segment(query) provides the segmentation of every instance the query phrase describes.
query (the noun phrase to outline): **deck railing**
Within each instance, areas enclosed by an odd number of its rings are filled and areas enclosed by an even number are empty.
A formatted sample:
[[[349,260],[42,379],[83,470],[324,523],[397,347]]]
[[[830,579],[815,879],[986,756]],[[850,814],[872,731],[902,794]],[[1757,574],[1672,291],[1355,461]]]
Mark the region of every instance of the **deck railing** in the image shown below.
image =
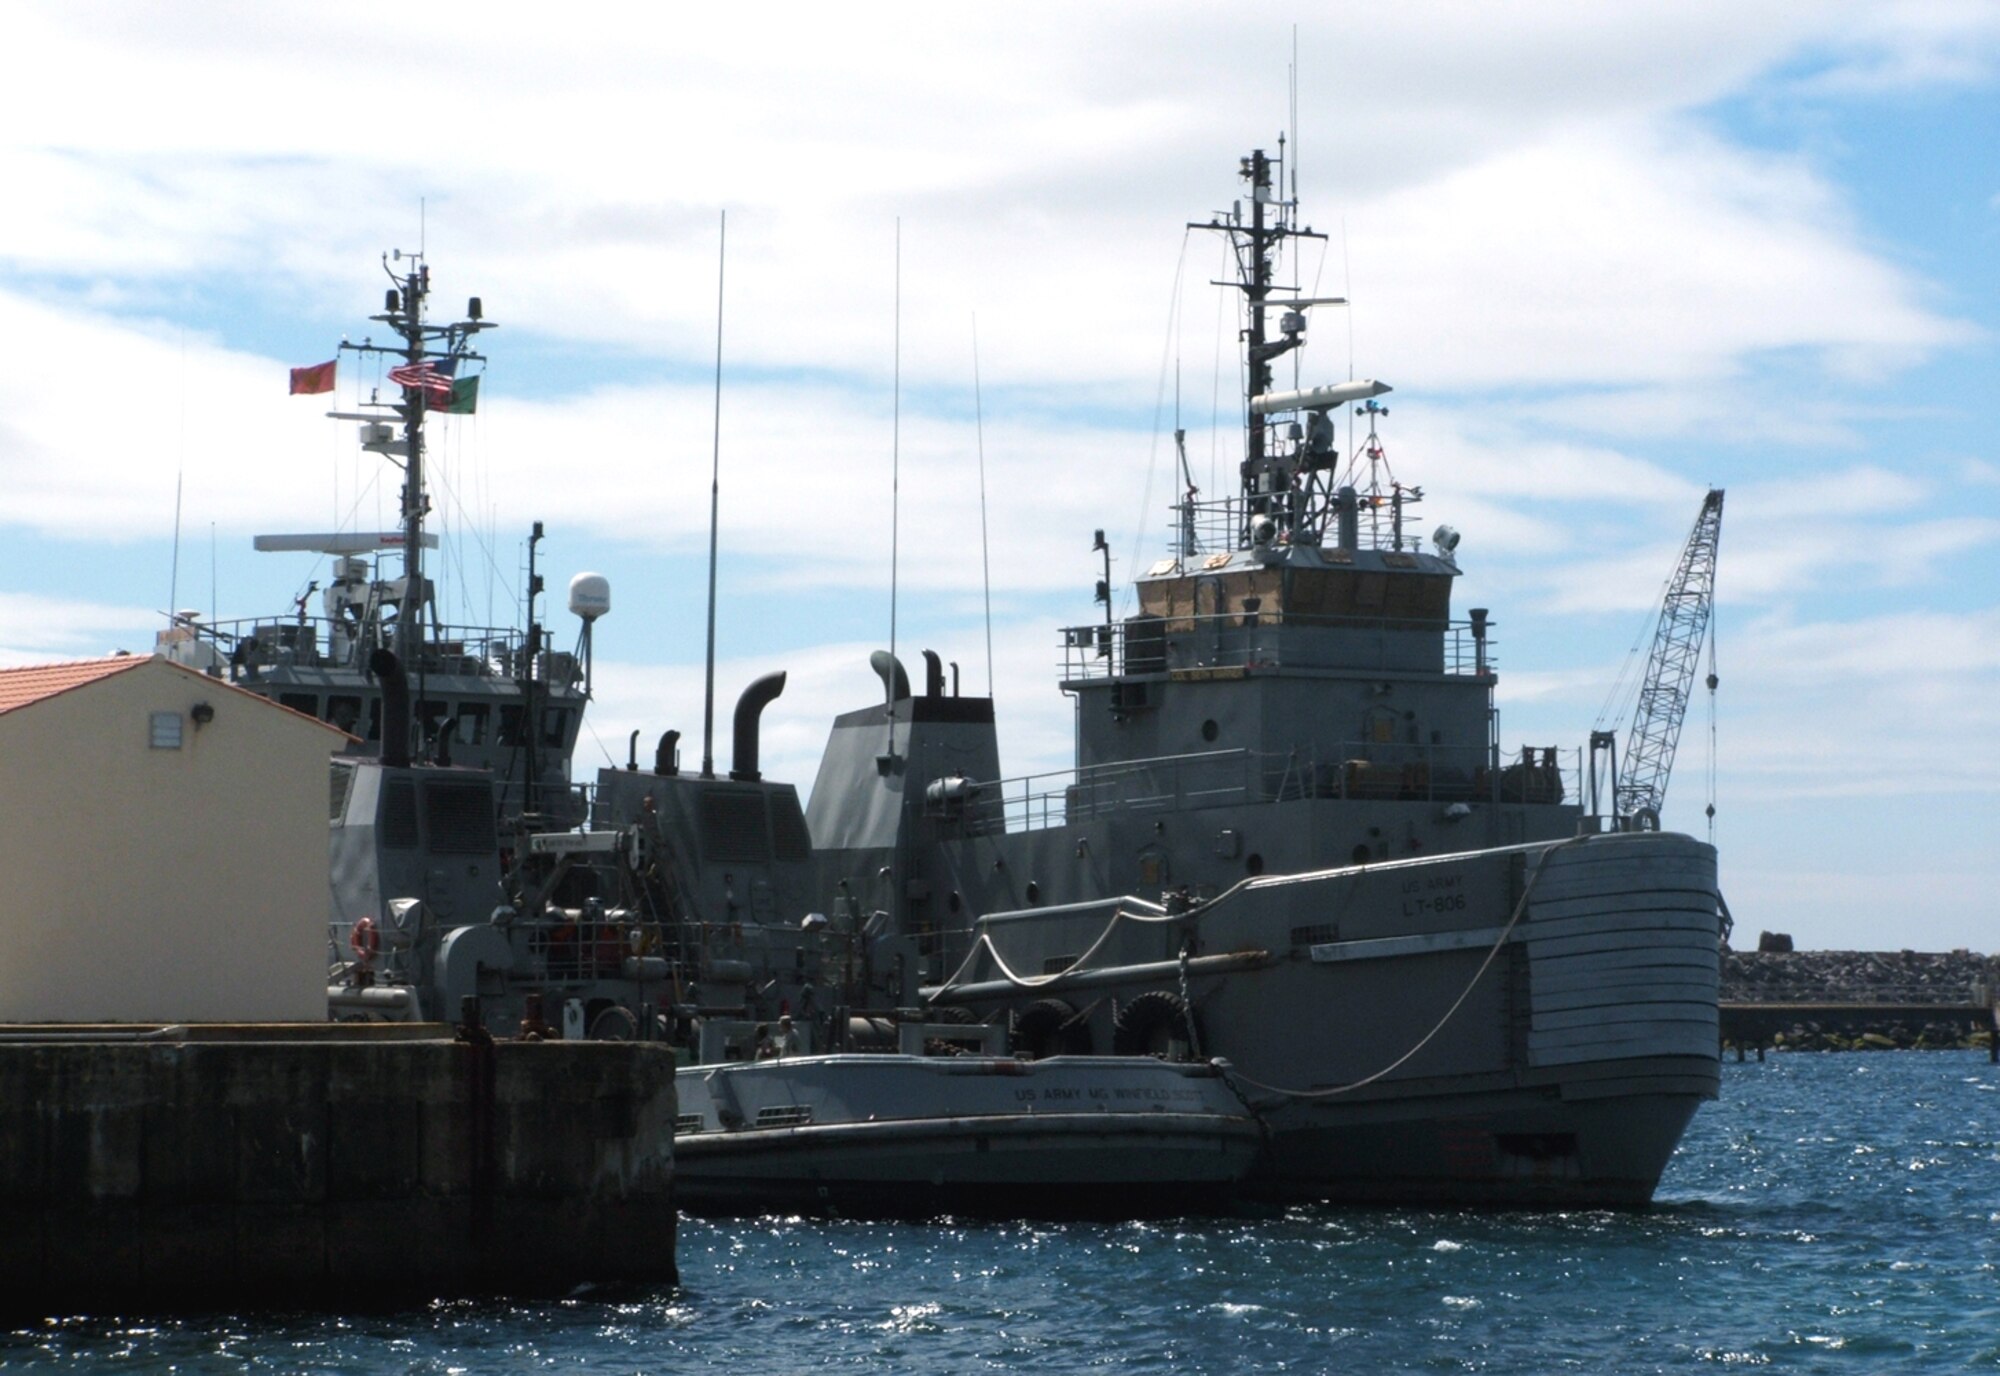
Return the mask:
[[[1481,748],[1346,742],[1330,751],[1255,752],[1243,749],[1195,753],[1035,774],[991,782],[975,782],[928,805],[932,816],[955,819],[973,833],[1033,831],[1122,812],[1177,812],[1216,806],[1313,798],[1397,801],[1558,803],[1578,800],[1584,766],[1579,753],[1529,748],[1497,765]]]
[[[158,637],[158,648],[195,667],[217,669],[233,681],[253,681],[272,668],[364,668],[373,649],[393,647],[394,621],[366,623],[308,616],[283,618],[248,618],[220,621],[178,619]],[[410,672],[501,678],[533,677],[536,681],[570,683],[578,677],[573,655],[547,651],[530,661],[524,633],[516,629],[428,623],[416,664],[405,666]]]
[[[1332,527],[1323,503],[1310,510],[1303,493],[1282,492],[1248,497],[1242,495],[1175,505],[1169,528],[1169,547],[1195,557],[1251,548],[1253,521],[1269,517],[1280,540],[1288,540],[1296,533],[1325,528],[1320,538],[1301,533],[1299,539],[1330,538]],[[1393,507],[1385,501],[1381,506],[1365,505],[1357,514],[1356,531],[1359,547],[1367,549],[1414,552],[1422,548],[1413,517],[1406,516],[1399,541]]]
[[[1068,683],[1124,675],[1330,667],[1325,642],[1298,636],[1299,629],[1333,629],[1363,633],[1341,642],[1338,667],[1360,673],[1421,671],[1470,676],[1497,668],[1493,641],[1489,635],[1483,659],[1469,623],[1286,613],[1276,619],[1261,613],[1235,611],[1226,614],[1100,622],[1062,628],[1059,648],[1062,680]],[[1437,653],[1430,655],[1404,638],[1420,633],[1438,637]],[[1373,658],[1367,657],[1369,635],[1377,636]]]

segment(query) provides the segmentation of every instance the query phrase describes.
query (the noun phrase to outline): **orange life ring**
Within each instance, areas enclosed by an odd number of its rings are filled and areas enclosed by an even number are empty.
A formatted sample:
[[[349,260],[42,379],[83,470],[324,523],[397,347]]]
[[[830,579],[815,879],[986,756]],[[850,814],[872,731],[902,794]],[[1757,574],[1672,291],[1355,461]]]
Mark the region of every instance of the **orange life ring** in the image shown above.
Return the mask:
[[[371,965],[380,948],[379,933],[371,917],[363,916],[354,922],[349,935],[349,945],[364,968]]]

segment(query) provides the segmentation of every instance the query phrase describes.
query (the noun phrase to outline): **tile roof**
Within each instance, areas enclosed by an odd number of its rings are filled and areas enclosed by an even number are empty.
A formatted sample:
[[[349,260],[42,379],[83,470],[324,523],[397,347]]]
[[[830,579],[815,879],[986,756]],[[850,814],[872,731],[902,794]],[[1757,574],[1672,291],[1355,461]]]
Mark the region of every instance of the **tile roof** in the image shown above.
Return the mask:
[[[209,677],[200,671],[158,655],[127,654],[106,658],[0,670],[0,715],[35,703],[144,664],[157,663],[204,684],[210,690],[238,695],[270,710],[308,722],[350,742],[359,740],[340,728],[224,680]]]
[[[0,714],[20,708],[148,662],[150,657],[141,655],[125,655],[101,659],[0,669]]]

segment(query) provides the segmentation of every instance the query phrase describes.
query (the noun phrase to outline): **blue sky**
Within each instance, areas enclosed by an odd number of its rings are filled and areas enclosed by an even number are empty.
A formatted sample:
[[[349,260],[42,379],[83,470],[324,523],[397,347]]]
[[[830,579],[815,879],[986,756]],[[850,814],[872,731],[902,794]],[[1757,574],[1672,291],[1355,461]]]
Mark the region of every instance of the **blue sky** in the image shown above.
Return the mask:
[[[12,209],[0,222],[0,664],[147,647],[170,598],[229,617],[279,609],[321,571],[294,556],[253,556],[252,533],[390,520],[395,492],[315,400],[284,396],[284,368],[326,359],[380,301],[382,251],[427,245],[442,304],[476,293],[497,322],[481,415],[439,436],[450,617],[505,620],[528,523],[543,519],[551,587],[587,567],[612,579],[586,768],[669,726],[698,733],[718,212],[729,210],[719,697],[777,666],[794,678],[767,718],[766,769],[809,783],[831,714],[871,699],[867,651],[887,641],[897,233],[902,244],[899,650],[933,646],[986,682],[973,350],[977,324],[1002,760],[1009,774],[1060,767],[1069,751],[1068,703],[1053,688],[1057,626],[1093,618],[1091,531],[1107,529],[1122,583],[1163,537],[1175,390],[1199,475],[1234,468],[1233,368],[1217,369],[1217,248],[1181,228],[1235,198],[1237,157],[1277,143],[1297,27],[1299,185],[1307,219],[1333,237],[1301,270],[1354,308],[1319,317],[1302,380],[1375,375],[1395,385],[1383,434],[1399,474],[1429,493],[1421,521],[1463,530],[1458,606],[1494,609],[1504,745],[1583,743],[1712,482],[1727,486],[1718,608],[1717,838],[1738,923],[1826,946],[1996,949],[1992,895],[2000,886],[2000,557],[2000,266],[2000,9],[1975,3],[1324,5],[1310,18],[1276,6],[761,7],[748,23],[609,3],[562,29],[528,6],[15,5],[0,20],[15,72],[0,97],[0,162]],[[1708,704],[1694,704],[1666,822],[1705,834]]]

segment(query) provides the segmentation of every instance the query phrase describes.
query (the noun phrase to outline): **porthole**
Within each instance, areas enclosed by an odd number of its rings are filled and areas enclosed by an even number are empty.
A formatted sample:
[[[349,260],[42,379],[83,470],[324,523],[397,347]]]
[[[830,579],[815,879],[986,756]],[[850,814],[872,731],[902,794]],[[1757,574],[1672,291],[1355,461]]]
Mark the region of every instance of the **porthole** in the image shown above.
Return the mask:
[[[1372,858],[1372,850],[1367,844],[1358,844],[1353,848],[1351,859],[1353,864],[1359,865],[1368,863]]]
[[[1206,719],[1200,729],[1203,740],[1211,743],[1217,740],[1219,735],[1219,727],[1216,721],[1212,719]]]
[[[1025,887],[1025,893],[1026,901],[1031,905],[1039,904],[1040,898],[1038,882],[1030,880]]]
[[[1261,875],[1264,871],[1265,863],[1261,853],[1253,853],[1245,859],[1245,871],[1252,876]]]

